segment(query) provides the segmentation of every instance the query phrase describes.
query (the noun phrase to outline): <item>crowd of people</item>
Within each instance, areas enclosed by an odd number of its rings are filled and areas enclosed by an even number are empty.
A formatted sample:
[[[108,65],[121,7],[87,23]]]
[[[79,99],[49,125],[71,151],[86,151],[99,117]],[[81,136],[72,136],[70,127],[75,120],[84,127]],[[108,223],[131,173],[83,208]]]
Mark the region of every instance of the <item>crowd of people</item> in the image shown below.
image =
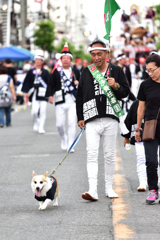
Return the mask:
[[[46,87],[48,84],[49,79],[52,72],[52,68],[56,65],[56,62],[52,63],[48,63],[43,56],[37,55],[33,61],[28,61],[23,63],[23,67],[18,67],[12,62],[10,58],[5,59],[5,61],[0,63],[0,67],[4,68],[0,74],[0,126],[1,128],[5,126],[11,126],[11,111],[15,111],[15,102],[17,107],[19,105],[24,105],[24,109],[32,103],[32,114],[34,121],[34,125],[33,127],[34,131],[38,131],[40,133],[45,133],[44,126],[46,116],[45,115],[46,110],[45,110],[48,99],[42,96],[45,91]],[[79,79],[82,69],[88,65],[88,61],[86,59],[82,60],[83,59],[77,58],[74,63],[72,61],[69,63],[72,68],[77,79]],[[6,76],[10,76],[9,80],[5,82],[3,81],[4,77],[4,71]],[[35,112],[38,108],[36,105],[37,104],[39,105],[38,116]],[[35,80],[33,85],[33,80],[36,76],[37,81],[37,85]],[[40,100],[40,102],[35,102],[34,104],[34,100]],[[40,87],[38,83],[40,80],[41,82]],[[77,63],[79,60],[79,68]],[[40,107],[41,109],[41,116],[40,113]],[[14,95],[12,94],[14,90]],[[9,103],[4,103],[6,101]]]
[[[116,138],[120,128],[120,133],[124,140],[124,146],[128,143],[135,145],[137,164],[137,174],[139,181],[138,191],[146,191],[149,186],[149,194],[146,200],[148,204],[154,203],[158,196],[158,146],[160,142],[160,116],[157,114],[160,107],[159,101],[160,65],[160,57],[157,51],[152,51],[146,59],[143,57],[139,58],[139,63],[136,63],[134,59],[128,59],[124,53],[119,54],[114,61],[114,63],[107,61],[109,49],[103,41],[96,39],[89,45],[88,50],[91,56],[92,64],[88,64],[87,60],[76,59],[73,65],[73,56],[69,49],[62,50],[60,58],[60,63],[52,72],[48,71],[48,67],[44,62],[44,57],[40,55],[36,55],[33,64],[28,62],[24,64],[23,69],[16,72],[10,59],[6,59],[6,61],[0,65],[0,127],[11,126],[11,108],[13,101],[19,101],[20,104],[31,102],[31,113],[33,120],[33,131],[41,134],[45,134],[45,126],[47,102],[51,104],[55,103],[55,114],[57,130],[61,138],[60,148],[64,151],[68,151],[75,138],[76,130],[76,125],[86,130],[87,169],[89,189],[81,195],[83,199],[91,201],[98,201],[98,157],[100,141],[102,137],[102,142],[104,155],[105,189],[105,195],[110,198],[117,198],[118,194],[113,189],[112,184],[114,175],[115,161]],[[154,139],[147,141],[142,141],[142,137],[144,122],[157,118],[158,115],[156,133]],[[66,117],[68,121],[67,130],[66,129]]]
[[[145,56],[145,51],[149,51],[154,50],[156,49],[155,38],[158,34],[155,32],[154,27],[154,19],[156,15],[156,14],[152,7],[148,7],[143,18],[143,12],[140,12],[138,5],[133,4],[130,10],[131,11],[129,15],[125,13],[124,9],[123,12],[121,16],[121,28],[122,32],[121,37],[125,39],[125,50],[129,55],[131,57],[135,59],[136,58],[136,54],[139,50],[143,51],[143,55]]]

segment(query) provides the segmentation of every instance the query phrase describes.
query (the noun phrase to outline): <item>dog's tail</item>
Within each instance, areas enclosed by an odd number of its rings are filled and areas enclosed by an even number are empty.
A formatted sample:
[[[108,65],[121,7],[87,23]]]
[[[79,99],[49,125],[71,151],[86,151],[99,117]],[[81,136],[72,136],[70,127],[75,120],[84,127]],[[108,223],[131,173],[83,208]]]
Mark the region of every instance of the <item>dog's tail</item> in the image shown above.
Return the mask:
[[[56,188],[56,193],[55,194],[57,198],[59,194],[59,186],[58,181],[56,177],[52,175],[52,177],[54,177],[55,178],[57,187]]]

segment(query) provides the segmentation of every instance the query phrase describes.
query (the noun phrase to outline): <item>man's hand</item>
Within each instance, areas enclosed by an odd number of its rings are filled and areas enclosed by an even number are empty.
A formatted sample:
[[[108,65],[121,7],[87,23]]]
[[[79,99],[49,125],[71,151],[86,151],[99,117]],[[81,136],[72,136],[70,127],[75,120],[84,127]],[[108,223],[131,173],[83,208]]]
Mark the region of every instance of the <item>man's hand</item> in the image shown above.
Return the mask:
[[[126,144],[126,143],[130,143],[130,142],[129,138],[124,138],[124,148]]]
[[[82,130],[82,126],[85,130],[85,124],[84,120],[80,120],[78,123],[78,125]]]
[[[54,100],[53,96],[50,96],[49,99],[49,103],[53,104]]]
[[[75,79],[74,84],[78,87],[79,82],[80,81],[76,80]]]
[[[108,86],[112,87],[114,89],[118,88],[117,87],[117,83],[116,83],[114,78],[109,77],[108,79],[107,77],[108,82]]]

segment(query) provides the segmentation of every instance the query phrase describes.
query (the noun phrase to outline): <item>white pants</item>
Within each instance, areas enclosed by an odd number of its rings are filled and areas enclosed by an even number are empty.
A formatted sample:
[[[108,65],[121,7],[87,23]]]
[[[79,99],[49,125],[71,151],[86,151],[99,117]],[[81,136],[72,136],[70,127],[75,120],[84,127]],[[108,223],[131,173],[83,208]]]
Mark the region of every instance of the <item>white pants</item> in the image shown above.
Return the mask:
[[[76,115],[76,105],[74,100],[71,94],[66,94],[65,97],[65,103],[60,104],[56,105],[55,110],[56,108],[56,126],[60,136],[61,136],[62,139],[64,139],[66,135],[65,127],[66,115],[68,112],[68,134],[67,139],[68,137],[67,149],[71,146],[75,139],[76,129],[77,118]]]
[[[146,168],[146,160],[144,146],[143,142],[135,142],[135,146],[137,161],[137,173],[140,185],[141,183],[147,185],[147,181]]]
[[[140,85],[142,81],[142,80],[136,78],[132,78],[132,85],[131,90],[135,97],[137,97]]]
[[[38,126],[39,124],[39,130],[44,130],[44,126],[46,118],[46,112],[47,102],[45,101],[39,101],[35,99],[35,96],[33,96],[32,101],[32,108],[31,113],[33,117],[34,125],[36,122]],[[40,113],[39,118],[38,117],[38,113]]]
[[[100,137],[102,137],[103,150],[104,156],[104,160],[105,182],[105,192],[108,189],[112,188],[112,182],[114,173],[115,165],[115,155],[116,141],[118,126],[118,122],[114,119],[109,118],[105,117],[107,118],[99,118],[92,121],[86,124],[86,128],[87,160],[87,167],[88,177],[89,187],[89,191],[93,192],[97,192],[97,188],[98,168],[98,157],[99,149]]]
[[[124,122],[126,118],[127,114],[127,112],[123,112],[125,113],[123,116],[119,117],[119,122],[120,134],[127,134],[129,132],[127,128],[126,127],[125,123]]]
[[[136,17],[133,15],[131,15],[130,18],[131,23],[134,25],[138,24],[138,22],[137,17]]]

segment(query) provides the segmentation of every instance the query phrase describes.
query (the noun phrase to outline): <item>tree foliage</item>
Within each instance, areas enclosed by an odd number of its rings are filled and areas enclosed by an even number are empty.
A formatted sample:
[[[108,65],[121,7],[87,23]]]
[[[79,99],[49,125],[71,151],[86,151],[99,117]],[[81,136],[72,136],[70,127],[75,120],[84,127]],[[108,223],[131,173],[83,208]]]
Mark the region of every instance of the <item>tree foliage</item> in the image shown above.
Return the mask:
[[[80,45],[79,48],[79,50],[75,50],[75,51],[74,55],[75,53],[75,58],[81,58],[83,61],[85,59],[89,62],[91,62],[91,55],[87,53],[84,52],[84,49],[82,45]]]
[[[34,44],[42,49],[44,50],[42,51],[49,51],[47,52],[52,53],[54,49],[54,47],[53,43],[55,39],[55,34],[54,30],[55,28],[55,24],[51,21],[48,19],[46,20],[41,20],[37,25],[38,28],[36,29],[33,37],[35,38],[34,43]]]
[[[77,51],[74,46],[71,42],[69,42],[65,39],[67,38],[62,38],[57,47],[56,48],[56,52],[57,52],[61,53],[64,45],[65,45],[66,41],[67,42],[69,49],[70,52],[72,53],[74,61],[77,58],[81,58],[82,60],[87,59],[89,63],[91,61],[91,57],[90,54],[85,53],[82,45],[78,47],[80,48]]]

